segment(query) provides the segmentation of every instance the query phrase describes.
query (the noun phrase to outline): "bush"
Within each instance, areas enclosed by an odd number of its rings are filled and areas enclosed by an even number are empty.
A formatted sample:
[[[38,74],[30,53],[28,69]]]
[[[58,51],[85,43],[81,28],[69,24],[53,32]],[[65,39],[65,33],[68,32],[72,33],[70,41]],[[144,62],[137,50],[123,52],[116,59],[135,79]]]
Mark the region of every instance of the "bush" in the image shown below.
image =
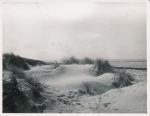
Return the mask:
[[[114,76],[113,86],[118,87],[116,88],[128,86],[133,84],[134,78],[128,73],[124,70],[117,72],[115,78]]]
[[[93,70],[96,76],[102,75],[102,74],[110,72],[113,72],[112,67],[108,61],[107,60],[97,59],[95,62]]]

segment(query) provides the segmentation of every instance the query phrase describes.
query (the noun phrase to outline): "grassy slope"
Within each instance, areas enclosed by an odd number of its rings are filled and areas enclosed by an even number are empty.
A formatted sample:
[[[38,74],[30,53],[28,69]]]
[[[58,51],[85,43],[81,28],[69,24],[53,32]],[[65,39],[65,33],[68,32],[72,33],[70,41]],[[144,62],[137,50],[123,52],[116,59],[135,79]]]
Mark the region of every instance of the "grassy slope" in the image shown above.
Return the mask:
[[[42,103],[45,100],[43,95],[42,94],[44,91],[44,86],[38,82],[38,81],[26,76],[23,71],[29,69],[29,65],[33,66],[46,64],[46,63],[41,61],[29,59],[14,55],[15,54],[4,54],[3,57],[3,112],[7,113],[31,112],[42,112],[45,107]]]
[[[7,69],[8,70],[12,68],[10,67],[14,67],[24,70],[28,70],[29,69],[29,65],[34,66],[38,65],[42,65],[47,64],[45,62],[37,60],[29,59],[21,57],[17,55],[15,55],[12,53],[10,54],[4,54],[3,57],[3,69]]]

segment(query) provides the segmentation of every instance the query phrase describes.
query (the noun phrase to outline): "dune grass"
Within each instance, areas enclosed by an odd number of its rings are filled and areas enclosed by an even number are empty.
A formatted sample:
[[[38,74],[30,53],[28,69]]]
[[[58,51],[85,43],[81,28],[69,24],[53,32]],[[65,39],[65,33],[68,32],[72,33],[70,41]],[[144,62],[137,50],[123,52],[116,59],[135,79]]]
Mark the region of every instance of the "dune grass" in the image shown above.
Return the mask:
[[[62,64],[89,64],[94,65],[92,70],[89,70],[93,72],[92,73],[94,72],[94,75],[98,76],[105,73],[113,72],[113,68],[112,67],[108,61],[109,60],[97,59],[96,60],[88,57],[82,58],[84,59],[79,59],[72,56],[73,57],[66,58],[62,60]]]
[[[5,53],[7,54],[3,54],[3,69],[6,70],[4,69],[10,70],[15,67],[17,67],[19,69],[24,70],[28,70],[29,69],[29,65],[34,66],[38,65],[42,65],[47,64],[45,62],[31,59],[24,58],[19,56],[12,53]]]
[[[73,56],[72,56],[68,58],[64,58],[62,61],[63,64],[94,64],[95,60],[91,58],[87,57],[80,59]]]
[[[3,57],[3,97],[3,112],[6,113],[10,113],[37,112],[42,112],[45,107],[42,105],[40,105],[40,110],[38,105],[37,107],[37,103],[40,104],[39,102],[41,102],[45,99],[43,95],[42,94],[44,91],[45,86],[41,84],[38,80],[26,76],[23,71],[29,69],[29,65],[45,64],[40,61],[33,60],[24,58],[13,54],[4,54]],[[10,72],[8,76],[4,72]]]
[[[94,64],[95,60],[88,57],[86,57],[80,60],[81,65],[82,64]]]
[[[97,76],[101,75],[105,73],[113,72],[112,66],[110,64],[107,60],[99,59],[98,58],[95,62],[93,69],[92,69],[95,75]]]
[[[8,77],[11,78],[8,80],[4,78],[3,81],[3,112],[6,113],[12,113],[34,112],[42,112],[42,110],[40,111],[38,109],[39,106],[36,105],[36,101],[39,105],[40,103],[40,102],[44,101],[44,96],[42,94],[44,91],[45,86],[44,86],[35,79],[34,79],[30,77],[26,77],[26,75],[22,72],[18,70],[16,73],[17,68],[10,73],[12,74]],[[35,109],[36,107],[36,111]]]
[[[118,88],[119,88],[132,85],[134,80],[134,78],[131,74],[127,73],[125,69],[122,70],[117,72],[116,72],[113,83],[113,86],[117,87]]]
[[[55,69],[59,67],[60,65],[56,60],[53,64]]]
[[[29,67],[23,58],[19,56],[15,55],[12,53],[10,54],[4,54],[3,57],[3,69],[5,69],[9,70],[15,67],[19,68],[17,69],[28,70],[29,68]]]
[[[3,80],[3,112],[6,113],[14,113],[25,112],[29,110],[28,107],[29,109],[30,104],[28,100],[28,99],[23,92],[18,89],[17,84],[18,84],[16,79],[15,76],[12,75],[11,79],[12,80],[8,81]]]
[[[68,58],[64,58],[62,61],[63,64],[79,64],[80,63],[80,59],[76,58],[72,56]]]

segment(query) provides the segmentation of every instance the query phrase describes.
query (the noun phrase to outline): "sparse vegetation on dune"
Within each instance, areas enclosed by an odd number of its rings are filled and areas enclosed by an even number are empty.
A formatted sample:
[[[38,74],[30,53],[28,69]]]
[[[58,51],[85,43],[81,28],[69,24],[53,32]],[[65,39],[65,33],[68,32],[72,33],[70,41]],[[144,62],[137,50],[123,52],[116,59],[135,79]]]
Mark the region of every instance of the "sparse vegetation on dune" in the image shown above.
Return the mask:
[[[19,56],[17,56],[13,54],[4,54],[3,59],[3,112],[8,113],[35,112],[42,112],[45,107],[42,103],[45,99],[43,95],[45,86],[44,86],[38,81],[30,77],[27,77],[24,73],[24,72],[22,71],[30,69],[28,65],[37,65],[44,64],[44,62],[40,61],[32,60],[23,58]]]
[[[94,64],[95,60],[88,57],[83,58],[85,59],[81,59],[81,64]]]
[[[116,72],[113,83],[113,86],[118,87],[116,88],[128,86],[133,84],[134,79],[132,75],[126,72],[124,68],[123,70]]]
[[[80,60],[72,56],[73,57],[66,58],[65,57],[62,61],[63,64],[79,64],[80,62]]]
[[[69,57],[71,58],[66,58],[62,60],[62,64],[90,64],[94,65],[92,70],[90,70],[93,74],[94,72],[94,75],[98,76],[103,74],[106,73],[113,72],[113,68],[110,64],[108,60],[98,59],[94,60],[96,59],[92,59],[88,57],[82,58],[84,59],[80,59],[73,57]]]
[[[46,63],[42,61],[29,59],[21,57],[12,53],[10,54],[4,54],[3,57],[3,69],[6,70],[10,70],[15,67],[17,67],[19,69],[24,70],[28,70],[29,69],[29,65],[34,66],[38,65],[42,65],[46,64]]]
[[[81,59],[71,56],[73,57],[66,58],[65,57],[62,61],[63,64],[94,64],[95,60],[91,58],[87,57]]]
[[[112,66],[110,64],[107,60],[99,59],[98,58],[95,62],[94,66],[92,70],[96,76],[102,75],[102,74],[106,73],[113,72]]]
[[[22,72],[16,71],[18,72],[12,71],[14,72],[6,71],[11,73],[10,74],[7,79],[6,77],[5,79],[5,75],[4,73],[3,84],[3,112],[7,113],[32,112],[42,112],[45,106],[42,103],[45,99],[43,95],[42,94],[44,91],[44,86],[40,83],[34,79],[32,78],[26,77],[26,75]],[[39,109],[39,107],[43,107],[43,109]]]
[[[3,69],[6,70],[10,70],[15,67],[19,69],[26,70],[30,69],[29,68],[29,67],[23,58],[19,56],[15,55],[12,53],[10,54],[4,54],[3,57]]]
[[[3,112],[6,113],[10,113],[23,112],[27,112],[25,111],[29,109],[27,109],[29,105],[29,103],[27,98],[24,94],[24,93],[19,90],[17,86],[17,82],[15,78],[13,76],[10,81],[3,80]]]
[[[56,60],[54,64],[53,62],[54,68],[58,68],[60,65]]]

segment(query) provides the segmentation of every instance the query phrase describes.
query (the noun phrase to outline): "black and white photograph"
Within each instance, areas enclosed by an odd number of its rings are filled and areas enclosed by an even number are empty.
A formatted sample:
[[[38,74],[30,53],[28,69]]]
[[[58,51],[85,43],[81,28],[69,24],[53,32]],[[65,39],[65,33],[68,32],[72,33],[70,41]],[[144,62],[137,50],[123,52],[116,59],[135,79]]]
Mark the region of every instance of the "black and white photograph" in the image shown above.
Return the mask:
[[[2,113],[72,113],[99,113],[97,114],[106,113],[147,113],[147,31],[147,0],[2,0],[3,9],[2,48],[2,93]]]

